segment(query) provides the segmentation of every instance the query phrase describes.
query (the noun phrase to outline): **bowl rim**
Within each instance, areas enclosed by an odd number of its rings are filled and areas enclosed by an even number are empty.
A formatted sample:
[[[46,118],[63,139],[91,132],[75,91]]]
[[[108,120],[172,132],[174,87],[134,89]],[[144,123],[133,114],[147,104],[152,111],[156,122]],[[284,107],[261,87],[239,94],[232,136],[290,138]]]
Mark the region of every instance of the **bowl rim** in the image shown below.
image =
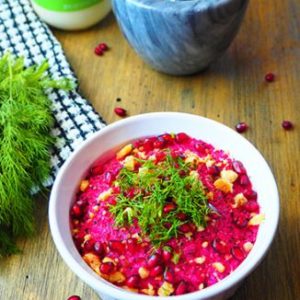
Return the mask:
[[[96,275],[90,273],[82,266],[78,262],[73,256],[65,244],[63,236],[60,233],[58,222],[56,215],[56,210],[59,205],[58,196],[59,185],[64,176],[67,171],[70,164],[85,147],[99,138],[108,132],[116,130],[120,127],[125,125],[146,119],[158,117],[174,118],[178,117],[183,118],[196,118],[204,122],[208,122],[239,136],[265,163],[265,167],[269,174],[272,186],[267,187],[274,191],[275,198],[272,199],[273,209],[273,216],[271,229],[268,234],[264,239],[264,243],[259,249],[258,254],[253,259],[253,263],[238,271],[240,272],[233,272],[215,284],[202,290],[178,296],[171,296],[163,297],[163,299],[170,300],[174,299],[179,300],[206,299],[225,292],[235,286],[251,272],[252,272],[264,257],[272,242],[276,233],[278,227],[280,210],[279,195],[278,190],[274,176],[268,164],[262,155],[253,144],[249,142],[246,138],[224,124],[208,118],[193,114],[178,112],[154,112],[150,113],[146,113],[133,116],[115,122],[108,125],[102,129],[94,133],[78,146],[65,162],[59,171],[55,180],[51,193],[49,203],[49,224],[52,237],[58,251],[65,262],[76,275],[90,286],[97,291],[112,297],[123,299],[129,298],[133,300],[156,300],[161,298],[158,296],[152,296],[139,294],[130,292],[116,286],[108,282]]]

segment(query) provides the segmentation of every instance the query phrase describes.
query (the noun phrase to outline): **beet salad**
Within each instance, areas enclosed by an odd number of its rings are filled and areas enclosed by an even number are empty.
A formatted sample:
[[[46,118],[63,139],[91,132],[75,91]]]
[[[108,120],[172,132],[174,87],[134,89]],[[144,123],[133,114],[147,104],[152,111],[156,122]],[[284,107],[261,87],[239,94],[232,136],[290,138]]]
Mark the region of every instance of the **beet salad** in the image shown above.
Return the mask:
[[[81,181],[77,195],[70,212],[71,229],[74,242],[83,259],[98,275],[112,283],[127,290],[143,294],[161,296],[178,295],[201,290],[218,282],[235,270],[249,254],[256,239],[259,224],[264,220],[257,202],[257,194],[253,189],[245,168],[241,162],[230,158],[228,154],[203,141],[191,137],[184,133],[166,134],[140,139],[124,146],[108,161],[96,164],[91,168],[86,178]]]

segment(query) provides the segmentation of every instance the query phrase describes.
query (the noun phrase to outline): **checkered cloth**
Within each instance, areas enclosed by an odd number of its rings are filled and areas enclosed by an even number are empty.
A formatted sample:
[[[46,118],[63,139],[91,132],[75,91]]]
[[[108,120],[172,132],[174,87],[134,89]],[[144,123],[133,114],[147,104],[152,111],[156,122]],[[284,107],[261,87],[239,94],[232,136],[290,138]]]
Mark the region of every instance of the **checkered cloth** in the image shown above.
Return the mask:
[[[39,64],[47,58],[50,66],[49,71],[52,78],[67,77],[77,83],[77,79],[74,74],[68,62],[60,45],[47,26],[38,17],[34,12],[28,0],[0,0],[0,53],[1,57],[8,50],[16,56],[24,56],[26,65]],[[105,126],[105,122],[93,109],[86,99],[82,98],[77,91],[68,92],[62,91],[51,91],[47,94],[53,103],[52,109],[55,120],[55,126],[52,131],[52,135],[56,137],[56,142],[55,147],[52,151],[52,156],[51,160],[52,172],[51,177],[45,182],[45,186],[51,186],[60,167],[74,149],[92,133],[99,130]]]

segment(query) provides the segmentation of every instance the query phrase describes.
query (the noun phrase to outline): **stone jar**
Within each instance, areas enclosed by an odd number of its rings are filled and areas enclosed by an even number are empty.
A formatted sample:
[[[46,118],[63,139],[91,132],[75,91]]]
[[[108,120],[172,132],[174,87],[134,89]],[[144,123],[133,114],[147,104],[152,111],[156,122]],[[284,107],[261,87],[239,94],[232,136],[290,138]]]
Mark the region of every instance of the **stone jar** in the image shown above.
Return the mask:
[[[113,10],[119,25],[124,35],[129,43],[144,60],[146,62],[155,69],[162,72],[175,75],[186,75],[195,73],[203,70],[224,53],[237,33],[244,16],[247,6],[249,0],[112,0]]]

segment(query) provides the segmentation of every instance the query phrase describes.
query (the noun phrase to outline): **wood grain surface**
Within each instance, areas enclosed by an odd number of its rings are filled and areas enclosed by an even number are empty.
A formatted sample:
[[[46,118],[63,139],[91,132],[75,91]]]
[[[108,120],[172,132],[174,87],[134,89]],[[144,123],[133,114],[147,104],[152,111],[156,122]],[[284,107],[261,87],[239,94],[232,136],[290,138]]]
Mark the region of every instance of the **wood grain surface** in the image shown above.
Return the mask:
[[[278,0],[270,1],[252,0],[238,36],[224,56],[220,59],[207,71],[198,75],[183,77],[174,77],[161,74],[151,69],[141,61],[129,46],[121,34],[112,15],[98,25],[88,30],[80,32],[53,31],[63,46],[70,62],[78,76],[82,94],[88,98],[108,124],[120,119],[113,112],[114,106],[121,106],[128,110],[129,115],[155,111],[181,111],[197,114],[211,118],[232,127],[239,121],[246,121],[251,128],[243,135],[259,149],[271,166],[277,181],[281,199],[281,215],[278,233],[268,254],[260,265],[245,281],[231,300],[295,300],[300,299],[300,190],[299,185],[300,165],[300,0]],[[73,294],[78,294],[85,300],[94,300],[98,299],[96,294],[70,271],[57,252],[50,236],[47,215],[47,200],[37,200],[37,234],[33,238],[19,241],[23,254],[0,260],[0,300],[63,300]],[[103,57],[94,56],[93,48],[100,42],[105,42],[112,48]],[[281,127],[281,122],[285,119],[295,122],[295,130],[285,132]],[[274,83],[266,83],[263,76],[268,72],[273,72],[277,75]]]

